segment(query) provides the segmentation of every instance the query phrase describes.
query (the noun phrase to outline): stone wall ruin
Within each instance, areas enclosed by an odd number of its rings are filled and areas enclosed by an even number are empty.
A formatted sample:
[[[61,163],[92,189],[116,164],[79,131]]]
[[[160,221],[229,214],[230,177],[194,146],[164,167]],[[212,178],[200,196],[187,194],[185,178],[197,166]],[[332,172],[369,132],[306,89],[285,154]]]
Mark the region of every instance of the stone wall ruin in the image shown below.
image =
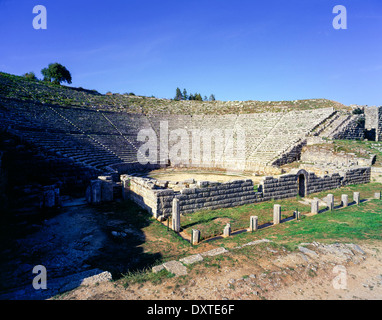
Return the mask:
[[[296,173],[283,175],[278,178],[270,177],[265,177],[256,190],[252,180],[251,179],[239,180],[235,180],[223,183],[204,181],[195,181],[179,191],[166,187],[166,184],[155,179],[137,177],[129,175],[121,175],[121,179],[123,187],[124,199],[130,199],[143,208],[149,211],[155,218],[166,217],[170,216],[172,212],[172,205],[175,198],[179,200],[179,208],[181,214],[193,213],[200,210],[226,208],[264,201],[295,197],[337,188],[347,185],[354,184],[370,183],[370,167],[360,167],[351,169],[345,172],[336,173],[320,177],[313,173],[308,172],[304,170],[300,170]]]

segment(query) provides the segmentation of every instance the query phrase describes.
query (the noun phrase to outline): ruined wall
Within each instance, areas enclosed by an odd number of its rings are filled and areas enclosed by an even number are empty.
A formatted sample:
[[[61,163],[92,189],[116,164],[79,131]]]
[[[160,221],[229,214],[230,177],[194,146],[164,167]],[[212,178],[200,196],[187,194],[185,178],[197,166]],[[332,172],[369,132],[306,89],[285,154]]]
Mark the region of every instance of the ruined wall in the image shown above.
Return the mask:
[[[351,153],[339,152],[336,153],[330,150],[317,146],[312,146],[302,152],[300,160],[307,163],[311,163],[324,165],[333,164],[340,167],[344,167],[348,168],[351,166],[371,166],[375,159],[375,155],[371,154],[367,154],[368,158],[358,158],[355,154]]]
[[[299,193],[299,188],[304,188],[304,194],[309,194],[337,188],[351,184],[360,184],[370,182],[371,167],[363,167],[349,170],[343,173],[336,173],[319,177],[314,173],[310,173],[302,169],[295,174],[289,174],[283,175],[278,178],[270,177],[265,177],[259,186],[258,191],[254,190],[253,182],[251,179],[243,180],[236,180],[224,183],[211,182],[205,181],[199,181],[191,187],[185,187],[179,191],[175,191],[164,187],[162,182],[152,179],[135,177],[127,175],[122,175],[121,180],[123,185],[124,199],[131,199],[143,208],[147,210],[157,218],[161,216],[167,217],[172,214],[172,203],[174,198],[179,199],[180,213],[185,214],[207,209],[213,209],[226,208],[264,201],[296,197]],[[304,183],[302,187],[299,184],[299,179],[303,177]]]
[[[198,182],[199,188],[188,188],[181,190],[180,195],[175,195],[180,201],[180,213],[189,213],[204,209],[213,209],[233,207],[260,201],[262,201],[262,193],[254,191],[253,181],[249,179],[245,180],[239,180],[223,183],[210,183],[206,181]]]
[[[288,163],[291,163],[300,159],[302,148],[307,144],[307,140],[305,139],[295,145],[289,150],[284,153],[281,157],[271,164],[277,166],[281,166]]]
[[[378,107],[372,106],[374,107],[366,107],[364,108],[365,120],[365,128],[368,132],[369,131],[375,130],[375,140],[377,141],[381,141],[382,139],[382,107]]]
[[[355,115],[351,117],[351,119],[342,127],[338,128],[338,131],[334,133],[332,137],[333,139],[352,140],[362,140],[364,139],[365,131],[365,125],[362,121],[363,115]]]
[[[154,179],[150,179],[134,177],[128,175],[124,175],[120,177],[123,182],[124,198],[130,199],[153,214],[156,218],[160,216],[169,216],[172,212],[172,202],[175,197],[179,199],[180,211],[182,214],[189,213],[204,209],[214,209],[238,206],[262,200],[262,193],[254,191],[253,180],[240,180],[224,183],[220,183],[204,181],[198,181],[197,187],[185,188],[177,192],[171,189],[167,189],[160,187],[158,181]]]
[[[288,174],[282,176],[279,178],[265,177],[259,187],[259,191],[263,193],[262,201],[267,201],[271,199],[275,199],[275,200],[284,198],[288,198],[297,196],[298,192],[298,188],[297,184],[296,175],[294,174]]]
[[[343,178],[342,184],[343,186],[347,185],[356,184],[361,184],[368,183],[370,182],[371,174],[371,167],[363,167],[361,168],[357,168],[348,170],[344,175],[344,180]]]
[[[135,177],[128,175],[122,175],[121,179],[123,187],[123,199],[130,199],[136,203],[143,208],[147,210],[156,217],[166,214],[171,214],[172,202],[175,192],[171,189],[165,189],[160,187],[155,184],[156,180],[155,179],[141,178]]]
[[[307,180],[307,194],[309,194],[323,191],[338,188],[342,185],[342,178],[339,173],[335,173],[331,175],[326,175],[322,177],[318,177],[315,173],[308,173]]]

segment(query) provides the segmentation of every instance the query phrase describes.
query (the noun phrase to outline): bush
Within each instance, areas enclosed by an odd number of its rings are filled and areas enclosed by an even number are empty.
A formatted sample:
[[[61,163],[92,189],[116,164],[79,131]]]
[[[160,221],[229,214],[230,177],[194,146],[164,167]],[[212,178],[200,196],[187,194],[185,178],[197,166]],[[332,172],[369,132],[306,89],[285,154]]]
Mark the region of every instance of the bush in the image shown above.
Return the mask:
[[[22,76],[29,80],[38,80],[34,72],[29,72],[27,73],[26,73]]]

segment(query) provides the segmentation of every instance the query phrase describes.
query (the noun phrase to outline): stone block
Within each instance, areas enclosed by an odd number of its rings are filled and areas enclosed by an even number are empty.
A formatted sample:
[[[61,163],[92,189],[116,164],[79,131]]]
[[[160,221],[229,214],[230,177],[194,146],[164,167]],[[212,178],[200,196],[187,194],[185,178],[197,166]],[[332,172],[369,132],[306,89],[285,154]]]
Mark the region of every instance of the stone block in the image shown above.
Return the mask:
[[[196,254],[194,255],[188,256],[179,260],[181,263],[182,261],[182,263],[187,265],[192,264],[196,262],[199,262],[203,260],[203,258],[200,254]]]
[[[343,207],[347,207],[348,205],[348,196],[347,194],[343,194],[342,196],[341,194],[341,206]]]
[[[311,213],[314,214],[318,214],[319,210],[319,200],[315,198],[315,199],[312,200],[311,205]]]
[[[179,199],[175,198],[174,197],[172,204],[172,229],[176,232],[180,232],[180,208]]]
[[[250,225],[249,230],[250,232],[257,231],[258,229],[258,217],[256,216],[251,216],[250,219]]]
[[[166,270],[176,275],[176,276],[187,275],[187,269],[181,262],[173,260],[165,263],[163,265]]]
[[[273,224],[275,225],[280,223],[281,219],[281,205],[276,204],[274,205],[273,216]]]
[[[332,194],[328,194],[326,198],[327,205],[330,211],[332,211],[334,208],[334,195]]]
[[[193,229],[192,232],[192,245],[197,245],[200,241],[200,231],[196,229]]]
[[[223,231],[223,237],[229,237],[231,234],[231,227],[229,223],[225,226],[225,227]]]
[[[360,193],[358,192],[354,192],[353,195],[353,202],[354,200],[356,204],[359,205],[360,201]]]
[[[108,202],[113,201],[113,181],[111,180],[101,180],[101,201],[104,202]]]
[[[90,184],[91,184],[91,203],[93,204],[97,204],[101,203],[102,197],[102,181],[100,180],[92,180]]]
[[[56,198],[55,193],[53,189],[48,190],[44,191],[43,195],[44,201],[44,207],[47,208],[53,208],[55,206],[56,202]]]

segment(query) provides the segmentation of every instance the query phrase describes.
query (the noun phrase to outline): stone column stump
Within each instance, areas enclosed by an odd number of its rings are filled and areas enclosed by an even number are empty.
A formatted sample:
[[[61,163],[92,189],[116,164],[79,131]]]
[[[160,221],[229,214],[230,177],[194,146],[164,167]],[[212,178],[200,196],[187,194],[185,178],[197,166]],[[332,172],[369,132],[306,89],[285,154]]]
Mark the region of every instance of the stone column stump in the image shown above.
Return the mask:
[[[342,196],[341,194],[341,203],[342,207],[347,207],[348,205],[348,196],[347,194],[343,194]]]
[[[225,227],[223,231],[223,237],[229,237],[231,234],[231,227],[229,223],[225,226]]]
[[[360,203],[360,193],[358,192],[354,192],[353,195],[353,201],[355,201],[356,205],[359,205]]]
[[[281,205],[276,204],[274,205],[273,220],[273,224],[275,225],[280,223],[281,219]]]
[[[172,229],[176,232],[180,232],[180,208],[179,199],[175,198],[174,197],[172,204]]]
[[[191,241],[192,245],[197,245],[200,241],[200,231],[196,229],[193,229],[192,232],[192,239]]]
[[[311,213],[314,214],[318,214],[319,210],[319,201],[316,197],[313,201],[312,199],[311,206]]]
[[[258,229],[258,217],[256,216],[251,216],[250,219],[250,225],[249,230],[250,232],[257,231]]]
[[[334,195],[332,194],[328,194],[327,197],[327,205],[329,210],[332,211],[334,210]]]

